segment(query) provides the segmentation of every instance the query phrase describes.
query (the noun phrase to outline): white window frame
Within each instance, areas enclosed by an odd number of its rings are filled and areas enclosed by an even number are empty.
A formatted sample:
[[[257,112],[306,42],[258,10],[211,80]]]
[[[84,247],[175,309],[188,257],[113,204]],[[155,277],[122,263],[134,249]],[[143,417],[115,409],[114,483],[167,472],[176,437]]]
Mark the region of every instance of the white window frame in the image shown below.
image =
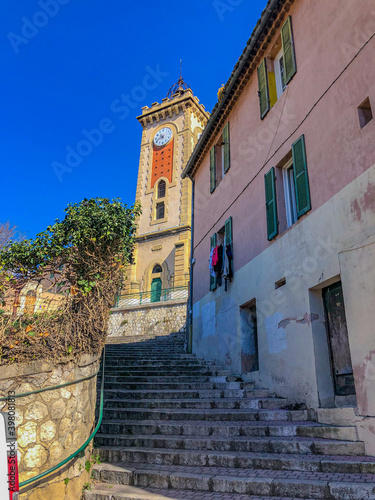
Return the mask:
[[[281,73],[281,68],[280,61],[284,56],[283,49],[281,49],[276,56],[274,60],[274,64],[275,76],[276,84],[277,96],[279,100],[285,89],[283,85]]]
[[[287,227],[290,227],[298,221],[297,212],[296,195],[294,182],[293,161],[292,158],[283,168],[283,179],[285,202],[287,222]]]

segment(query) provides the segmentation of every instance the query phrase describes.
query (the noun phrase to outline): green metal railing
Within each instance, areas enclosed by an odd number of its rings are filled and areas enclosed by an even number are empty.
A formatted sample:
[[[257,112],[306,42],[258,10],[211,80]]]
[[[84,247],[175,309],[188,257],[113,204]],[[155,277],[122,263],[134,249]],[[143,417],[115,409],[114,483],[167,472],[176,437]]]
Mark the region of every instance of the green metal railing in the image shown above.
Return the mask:
[[[100,399],[99,416],[97,424],[95,428],[89,437],[78,450],[62,461],[55,466],[38,475],[20,483],[19,486],[20,489],[30,484],[35,482],[52,473],[63,466],[74,458],[82,453],[93,439],[98,431],[102,423],[104,403],[104,385],[105,363],[105,348],[104,346],[102,361],[102,373],[101,386]],[[3,401],[14,398],[23,397],[33,394],[56,389],[70,385],[76,384],[92,378],[98,374],[98,372],[93,375],[71,382],[26,393],[14,395],[9,397],[1,398],[0,401]]]
[[[120,308],[124,307],[148,304],[153,303],[164,302],[176,300],[183,300],[188,298],[188,286],[180,286],[182,287],[166,288],[168,289],[156,290],[148,291],[136,293],[131,294],[121,293],[116,296],[115,304],[114,308]]]

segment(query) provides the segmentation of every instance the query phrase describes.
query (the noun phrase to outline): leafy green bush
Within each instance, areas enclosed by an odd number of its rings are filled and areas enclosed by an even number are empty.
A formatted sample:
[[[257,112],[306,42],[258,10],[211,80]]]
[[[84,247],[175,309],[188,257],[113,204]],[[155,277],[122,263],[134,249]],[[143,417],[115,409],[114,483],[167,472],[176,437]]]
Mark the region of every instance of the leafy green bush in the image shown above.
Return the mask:
[[[133,252],[136,219],[140,213],[140,205],[128,207],[118,199],[94,198],[67,206],[64,220],[58,220],[33,239],[7,244],[0,252],[0,290],[6,313],[0,314],[1,362],[18,361],[42,356],[47,357],[98,351],[104,343],[109,315],[117,291],[123,278],[126,267],[133,262]],[[21,298],[29,290],[40,298],[37,292],[41,286],[49,298],[39,314],[22,309]],[[49,289],[45,289],[47,280],[51,281]]]

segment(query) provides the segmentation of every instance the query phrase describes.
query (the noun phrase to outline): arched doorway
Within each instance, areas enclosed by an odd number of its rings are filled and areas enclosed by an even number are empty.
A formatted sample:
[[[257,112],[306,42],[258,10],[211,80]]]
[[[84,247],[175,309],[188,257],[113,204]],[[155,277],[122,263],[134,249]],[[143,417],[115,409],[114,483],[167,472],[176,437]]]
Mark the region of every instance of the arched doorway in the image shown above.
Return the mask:
[[[151,302],[159,302],[161,298],[162,288],[162,282],[161,278],[155,278],[152,280],[151,289]]]
[[[162,287],[162,281],[161,274],[163,270],[162,271],[162,266],[159,264],[155,264],[152,270],[151,283],[151,302],[159,302],[161,297]]]

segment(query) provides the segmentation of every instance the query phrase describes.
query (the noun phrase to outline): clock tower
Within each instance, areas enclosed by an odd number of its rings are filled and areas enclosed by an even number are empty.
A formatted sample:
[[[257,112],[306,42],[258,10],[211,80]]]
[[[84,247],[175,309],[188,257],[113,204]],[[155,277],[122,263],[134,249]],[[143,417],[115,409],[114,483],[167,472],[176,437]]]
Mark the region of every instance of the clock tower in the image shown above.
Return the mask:
[[[171,87],[166,98],[160,103],[156,102],[142,108],[142,114],[137,118],[143,128],[136,195],[136,201],[141,202],[142,214],[138,220],[137,235],[134,255],[135,263],[127,277],[124,290],[126,294],[136,294],[142,292],[145,298],[150,291],[151,303],[162,299],[164,290],[164,300],[173,299],[173,289],[186,292],[185,296],[187,301],[188,292],[191,226],[191,182],[188,178],[182,179],[181,174],[209,117],[208,113],[181,76],[178,82]],[[174,296],[181,297],[181,293]]]

